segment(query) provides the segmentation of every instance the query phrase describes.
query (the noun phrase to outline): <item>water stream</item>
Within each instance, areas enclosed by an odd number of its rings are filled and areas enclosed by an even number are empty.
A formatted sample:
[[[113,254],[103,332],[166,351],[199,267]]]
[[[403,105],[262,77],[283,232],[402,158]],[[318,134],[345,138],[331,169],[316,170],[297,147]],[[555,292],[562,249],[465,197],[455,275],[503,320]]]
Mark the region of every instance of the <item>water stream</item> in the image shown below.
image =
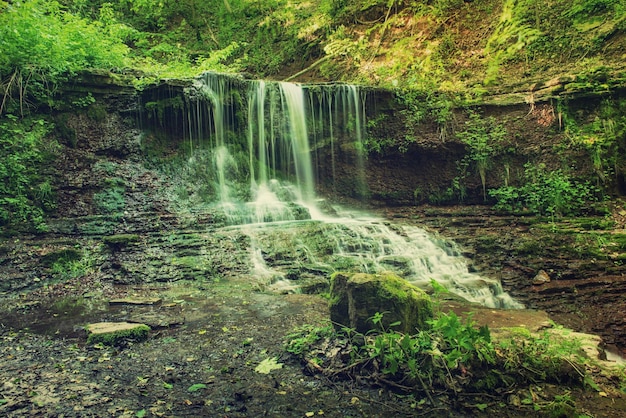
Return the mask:
[[[214,210],[223,214],[229,228],[237,229],[251,238],[250,261],[253,277],[278,291],[297,291],[300,276],[326,275],[331,272],[341,270],[368,272],[393,271],[420,287],[427,288],[435,281],[466,299],[491,307],[522,308],[520,304],[503,292],[499,282],[468,272],[466,261],[453,243],[436,237],[415,226],[397,225],[365,213],[323,204],[315,193],[316,179],[325,174],[319,170],[320,157],[316,151],[323,148],[330,149],[332,176],[336,175],[334,160],[341,145],[348,143],[355,149],[361,149],[365,119],[365,97],[357,86],[339,85],[305,86],[293,83],[238,80],[223,75],[207,73],[198,83],[193,109],[188,115],[190,128],[189,141],[192,154],[203,150],[209,153],[212,164],[206,169],[214,171],[212,187]],[[355,163],[362,169],[362,159]]]

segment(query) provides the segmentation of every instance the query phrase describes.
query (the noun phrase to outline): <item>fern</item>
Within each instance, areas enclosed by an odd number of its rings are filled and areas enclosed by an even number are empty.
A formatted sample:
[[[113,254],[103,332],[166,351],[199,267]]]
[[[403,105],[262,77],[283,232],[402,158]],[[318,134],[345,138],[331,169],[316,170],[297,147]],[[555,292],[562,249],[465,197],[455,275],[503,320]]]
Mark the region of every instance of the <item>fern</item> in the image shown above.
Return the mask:
[[[524,21],[522,15],[524,11],[524,5],[519,3],[515,0],[506,0],[504,4],[500,19],[493,34],[488,39],[485,52],[492,57],[489,66],[489,75],[487,78],[487,83],[494,81],[497,76],[499,65],[516,57],[522,49],[531,44],[541,36],[542,32],[538,29],[532,27]]]

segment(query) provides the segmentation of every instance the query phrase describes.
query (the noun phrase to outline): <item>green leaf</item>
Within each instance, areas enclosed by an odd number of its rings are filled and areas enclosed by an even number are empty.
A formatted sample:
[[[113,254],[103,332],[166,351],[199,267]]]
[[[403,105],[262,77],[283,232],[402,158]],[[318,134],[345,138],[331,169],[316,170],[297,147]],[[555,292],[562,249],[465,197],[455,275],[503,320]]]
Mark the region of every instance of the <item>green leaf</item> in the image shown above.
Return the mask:
[[[277,358],[273,357],[275,358],[268,358],[262,361],[254,370],[258,373],[264,374],[268,374],[273,370],[274,370],[282,368],[283,364],[277,362]]]
[[[135,416],[138,418],[142,418],[146,416],[146,410],[144,409],[141,410],[136,412]]]
[[[200,384],[195,384],[191,386],[186,390],[191,393],[199,391],[201,389],[207,388],[205,384],[198,383]]]
[[[483,404],[476,404],[475,407],[481,411],[483,411],[488,408],[488,404],[487,404],[481,403]]]

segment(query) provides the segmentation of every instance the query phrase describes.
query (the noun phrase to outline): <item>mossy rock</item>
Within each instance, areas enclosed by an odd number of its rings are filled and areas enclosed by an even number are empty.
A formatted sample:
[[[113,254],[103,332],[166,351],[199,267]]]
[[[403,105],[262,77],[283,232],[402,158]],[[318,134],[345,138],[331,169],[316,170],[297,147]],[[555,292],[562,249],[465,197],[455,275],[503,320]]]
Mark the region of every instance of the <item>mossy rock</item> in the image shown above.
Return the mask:
[[[106,236],[102,239],[104,244],[113,249],[118,249],[126,246],[132,243],[139,241],[139,236],[135,234],[119,234],[117,235]]]
[[[87,343],[94,344],[100,343],[108,345],[118,345],[124,340],[131,339],[137,341],[145,340],[151,328],[144,324],[121,322],[101,322],[87,325],[86,328],[88,335]]]
[[[431,299],[425,292],[393,273],[388,272],[377,274],[353,273],[345,273],[339,272],[331,275],[330,306],[330,312],[331,320],[338,326],[346,326],[362,333],[374,330],[380,330],[380,326],[373,323],[371,319],[376,313],[383,313],[381,326],[388,329],[392,323],[400,322],[400,325],[393,327],[397,331],[413,334],[418,330],[428,328],[428,320],[432,319],[433,315]]]
[[[46,267],[50,267],[59,262],[67,262],[76,261],[80,260],[83,256],[82,251],[72,248],[65,248],[60,250],[48,253],[41,258],[41,264]]]

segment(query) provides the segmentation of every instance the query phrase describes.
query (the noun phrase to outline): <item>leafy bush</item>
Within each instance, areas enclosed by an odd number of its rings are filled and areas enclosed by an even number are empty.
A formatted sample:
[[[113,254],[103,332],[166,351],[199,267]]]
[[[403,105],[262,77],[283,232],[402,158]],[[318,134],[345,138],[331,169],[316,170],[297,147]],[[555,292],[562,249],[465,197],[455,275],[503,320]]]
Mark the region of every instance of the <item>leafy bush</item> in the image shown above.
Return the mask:
[[[506,129],[501,125],[497,123],[494,117],[484,118],[477,113],[472,112],[469,119],[466,123],[466,129],[456,134],[468,148],[468,153],[467,158],[476,168],[480,176],[483,190],[483,196],[486,201],[486,176],[487,170],[491,167],[493,158],[500,150],[500,144],[507,135]]]
[[[24,98],[28,92],[40,100],[45,101],[51,86],[64,78],[87,68],[105,68],[124,67],[128,48],[121,40],[129,33],[124,31],[112,20],[89,21],[64,11],[57,2],[41,0],[0,2],[0,78],[5,94],[0,107],[0,113],[10,105],[17,106],[23,111]],[[12,97],[17,97],[14,101],[6,100]]]
[[[518,187],[507,186],[496,189],[490,191],[490,196],[496,198],[497,202],[494,208],[509,211],[526,209],[534,213],[555,216],[580,214],[592,202],[597,201],[597,197],[600,191],[588,182],[579,182],[575,180],[562,170],[547,171],[544,164],[535,165],[528,162],[525,166],[524,184]]]
[[[50,124],[43,119],[35,118],[19,119],[11,115],[8,115],[0,121],[0,226],[22,229],[45,229],[44,216],[44,209],[51,209],[54,205],[54,197],[50,181],[43,176],[41,172],[44,162],[51,156],[54,149],[54,143],[48,145],[44,144],[44,137],[52,128]]]
[[[383,314],[377,313],[371,319],[381,329],[364,335],[347,328],[335,331],[330,326],[318,327],[307,326],[299,328],[287,336],[286,351],[303,358],[311,371],[320,372],[329,378],[340,377],[386,386],[412,393],[424,393],[435,406],[431,393],[458,393],[463,390],[498,392],[501,388],[507,393],[516,385],[525,385],[543,382],[566,380],[581,385],[595,385],[591,376],[587,375],[585,365],[591,362],[580,348],[582,343],[575,339],[564,338],[562,334],[547,331],[541,334],[532,334],[526,329],[507,329],[507,337],[501,336],[494,342],[487,326],[478,327],[470,315],[464,321],[454,313],[441,313],[429,322],[430,328],[421,330],[411,335],[395,331],[392,323],[386,328],[381,326]]]

